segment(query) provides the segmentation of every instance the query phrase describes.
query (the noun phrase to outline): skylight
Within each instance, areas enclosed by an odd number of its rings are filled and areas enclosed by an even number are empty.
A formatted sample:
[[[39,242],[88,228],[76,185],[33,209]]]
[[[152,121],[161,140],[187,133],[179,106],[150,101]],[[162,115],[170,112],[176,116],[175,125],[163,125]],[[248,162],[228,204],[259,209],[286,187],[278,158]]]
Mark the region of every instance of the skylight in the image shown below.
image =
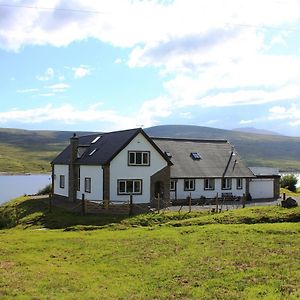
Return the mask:
[[[191,156],[192,159],[196,160],[200,160],[201,158],[200,154],[197,152],[192,152],[190,156]]]
[[[102,136],[97,136],[91,143],[91,144],[95,144],[101,137]]]
[[[166,155],[169,159],[172,158],[172,154],[170,152],[166,151],[165,153]]]
[[[97,148],[93,150],[89,153],[89,156],[92,156],[97,150]]]

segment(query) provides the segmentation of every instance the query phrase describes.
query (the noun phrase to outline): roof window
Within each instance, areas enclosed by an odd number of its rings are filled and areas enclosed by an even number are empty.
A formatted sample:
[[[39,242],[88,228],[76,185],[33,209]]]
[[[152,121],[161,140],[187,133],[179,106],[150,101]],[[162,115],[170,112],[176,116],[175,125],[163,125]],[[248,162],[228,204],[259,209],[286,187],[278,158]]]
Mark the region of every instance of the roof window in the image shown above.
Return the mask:
[[[97,150],[97,148],[93,149],[89,154],[89,156],[92,156]]]
[[[91,143],[91,144],[95,144],[102,136],[97,136]]]
[[[197,152],[192,152],[190,155],[193,160],[200,160],[201,158],[200,154]]]
[[[172,158],[172,154],[170,152],[166,151],[165,154],[170,160]]]

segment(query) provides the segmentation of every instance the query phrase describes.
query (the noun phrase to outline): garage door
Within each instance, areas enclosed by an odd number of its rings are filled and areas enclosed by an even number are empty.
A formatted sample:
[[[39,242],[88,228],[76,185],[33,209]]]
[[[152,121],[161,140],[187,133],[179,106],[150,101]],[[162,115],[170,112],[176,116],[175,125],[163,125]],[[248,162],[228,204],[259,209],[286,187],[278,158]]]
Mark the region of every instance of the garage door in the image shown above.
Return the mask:
[[[273,198],[274,196],[273,185],[274,187],[273,179],[255,179],[251,181],[250,182],[249,191],[253,199],[260,199]]]

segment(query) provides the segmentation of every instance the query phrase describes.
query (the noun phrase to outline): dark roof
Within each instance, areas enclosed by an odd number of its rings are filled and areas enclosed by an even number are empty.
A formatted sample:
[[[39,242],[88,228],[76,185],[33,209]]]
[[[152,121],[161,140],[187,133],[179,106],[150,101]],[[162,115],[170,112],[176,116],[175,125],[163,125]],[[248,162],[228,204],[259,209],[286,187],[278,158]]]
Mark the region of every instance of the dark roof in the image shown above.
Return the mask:
[[[130,143],[130,141],[140,133],[145,137],[164,158],[169,164],[171,164],[170,160],[161,151],[145,133],[141,128],[135,128],[137,129],[132,129],[107,133],[90,135],[79,137],[79,153],[82,154],[78,159],[77,157],[76,164],[87,165],[104,165],[108,163],[120,152]],[[52,162],[52,164],[70,164],[71,147],[69,144]],[[97,139],[95,143],[91,143],[99,136],[102,138]],[[94,153],[91,155],[89,154]]]
[[[279,176],[279,170],[278,168],[264,167],[249,167],[249,168],[253,173],[254,175],[259,176]]]
[[[172,155],[171,160],[173,164],[171,168],[171,178],[204,178],[209,177],[213,178],[230,177],[254,177],[253,173],[245,165],[236,151],[234,151],[232,145],[227,142],[227,140],[207,140],[185,139],[163,138],[153,138],[154,141],[163,152],[168,152]],[[192,152],[198,153],[201,158],[199,159],[192,159],[191,154]]]

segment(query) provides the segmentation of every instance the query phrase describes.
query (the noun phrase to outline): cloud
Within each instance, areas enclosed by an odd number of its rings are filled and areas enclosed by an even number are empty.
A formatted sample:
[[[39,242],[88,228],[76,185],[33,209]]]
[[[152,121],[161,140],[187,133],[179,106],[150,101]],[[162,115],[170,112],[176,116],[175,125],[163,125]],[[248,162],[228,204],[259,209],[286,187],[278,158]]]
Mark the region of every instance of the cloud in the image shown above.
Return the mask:
[[[52,85],[48,86],[45,86],[45,88],[50,89],[52,93],[64,92],[65,91],[70,88],[70,85],[65,83],[60,83]]]
[[[277,120],[284,120],[288,121],[288,124],[293,127],[297,127],[300,126],[300,105],[298,104],[292,103],[289,107],[281,106],[274,106],[269,109],[269,115],[268,120],[272,121]]]
[[[123,63],[123,60],[121,58],[117,58],[117,60],[116,58],[114,62],[115,64],[119,64]]]
[[[53,79],[54,75],[54,71],[53,68],[49,67],[44,73],[43,75],[37,75],[36,78],[40,81],[48,81],[52,79]]]
[[[17,93],[30,93],[37,92],[40,90],[36,88],[29,88],[27,89],[23,89],[17,90]]]
[[[79,67],[75,67],[71,68],[74,73],[74,78],[77,79],[85,77],[91,74],[91,68],[89,66],[85,65],[80,65]]]
[[[78,108],[70,104],[65,104],[58,106],[48,104],[44,106],[27,109],[20,109],[16,108],[9,111],[0,112],[0,124],[11,123],[34,124],[48,122],[53,122],[65,124],[77,124],[93,122],[98,124],[100,130],[113,130],[138,127],[143,125],[147,127],[156,124],[158,118],[164,117],[170,115],[170,103],[168,99],[161,98],[157,98],[145,102],[141,107],[129,114],[117,112],[118,111],[107,109],[103,109],[103,102],[94,103],[84,109]],[[51,94],[45,96],[51,96]]]

